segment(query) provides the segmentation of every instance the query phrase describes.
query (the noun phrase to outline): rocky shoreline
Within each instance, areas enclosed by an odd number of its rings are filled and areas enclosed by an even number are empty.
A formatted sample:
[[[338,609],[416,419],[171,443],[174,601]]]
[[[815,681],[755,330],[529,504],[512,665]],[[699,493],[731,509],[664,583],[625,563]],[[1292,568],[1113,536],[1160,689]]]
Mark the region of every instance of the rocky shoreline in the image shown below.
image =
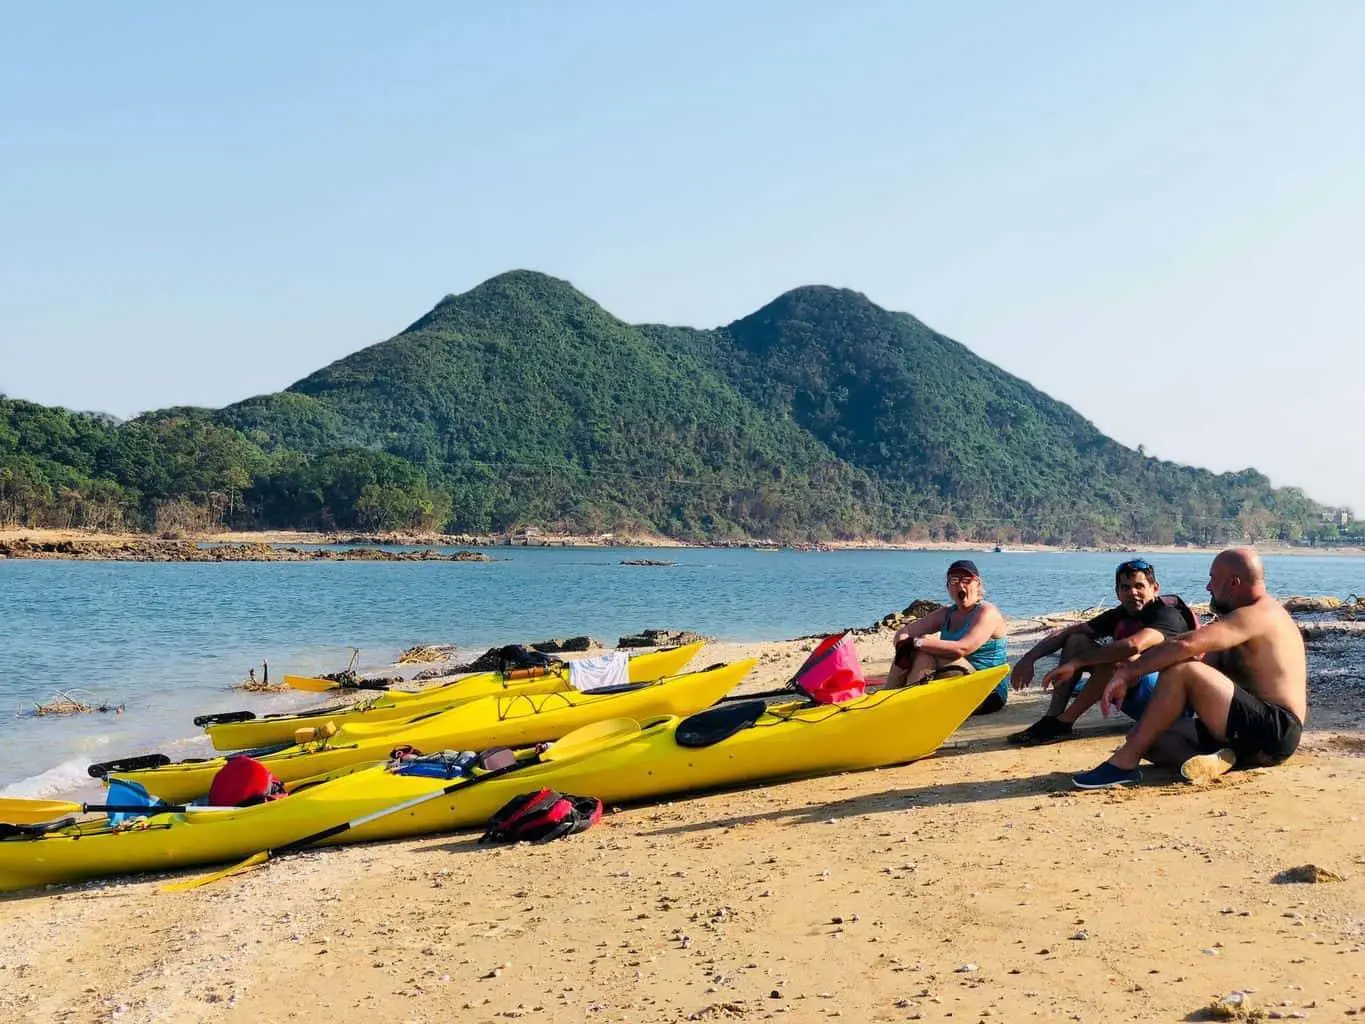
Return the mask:
[[[389,551],[365,547],[346,547],[305,548],[261,542],[243,543],[208,543],[186,540],[147,539],[33,541],[26,538],[0,540],[0,558],[25,559],[55,559],[154,562],[213,562],[246,561],[294,562],[311,561],[464,561],[491,562],[495,558],[483,552],[463,550],[448,554],[431,548],[415,551]]]
[[[137,533],[100,533],[82,529],[0,526],[0,559],[46,558],[134,561],[283,561],[338,560],[414,561],[429,560],[481,561],[498,559],[486,553],[489,549],[543,547],[663,549],[742,549],[765,552],[900,551],[989,552],[994,546],[986,542],[904,542],[869,539],[782,545],[767,539],[719,540],[704,544],[648,534],[562,535],[533,529],[494,534],[453,534],[422,532],[329,533],[288,530],[258,532],[214,532],[172,536]],[[1365,549],[1338,546],[1329,550],[1297,546],[1257,545],[1262,554],[1364,556]],[[1133,552],[1133,547],[1056,547],[1018,544],[1010,546],[1009,552]],[[1175,546],[1144,547],[1145,554],[1180,553],[1216,553],[1218,549]],[[453,555],[445,552],[391,552],[378,549],[394,546],[460,550]],[[628,559],[621,564],[659,566],[672,564],[666,559]],[[345,549],[358,548],[373,552],[361,555]]]

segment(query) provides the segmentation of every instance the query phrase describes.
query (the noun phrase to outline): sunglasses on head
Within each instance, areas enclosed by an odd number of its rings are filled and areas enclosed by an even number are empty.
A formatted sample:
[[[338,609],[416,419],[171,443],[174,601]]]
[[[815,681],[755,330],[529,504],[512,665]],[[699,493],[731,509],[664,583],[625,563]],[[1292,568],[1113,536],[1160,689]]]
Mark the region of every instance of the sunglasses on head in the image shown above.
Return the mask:
[[[1116,570],[1116,574],[1124,574],[1136,572],[1149,573],[1154,573],[1154,566],[1146,560],[1140,559],[1134,559],[1121,563]]]

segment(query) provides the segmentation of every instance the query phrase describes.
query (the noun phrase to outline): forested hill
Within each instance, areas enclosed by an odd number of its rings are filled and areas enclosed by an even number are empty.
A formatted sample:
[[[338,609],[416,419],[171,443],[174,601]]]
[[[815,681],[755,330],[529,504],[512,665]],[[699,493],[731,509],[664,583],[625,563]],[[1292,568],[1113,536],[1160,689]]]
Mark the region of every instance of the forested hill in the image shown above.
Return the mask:
[[[178,407],[124,423],[0,398],[0,520],[106,526],[225,522],[241,527],[510,529],[524,524],[581,532],[644,529],[689,539],[934,537],[1065,542],[1292,539],[1324,530],[1320,507],[1294,488],[1274,489],[1255,471],[1218,475],[1145,457],[1108,439],[1083,417],[906,314],[886,312],[858,293],[823,287],[799,288],[727,327],[711,330],[625,324],[562,280],[518,270],[446,299],[401,333],[321,369],[287,389],[217,410]]]

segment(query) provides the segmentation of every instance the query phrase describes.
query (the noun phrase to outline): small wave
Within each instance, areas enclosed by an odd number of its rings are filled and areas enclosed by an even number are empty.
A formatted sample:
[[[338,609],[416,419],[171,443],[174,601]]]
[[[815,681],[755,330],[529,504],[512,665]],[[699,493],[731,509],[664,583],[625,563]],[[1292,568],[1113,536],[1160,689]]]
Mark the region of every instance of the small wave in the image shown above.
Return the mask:
[[[22,779],[0,790],[0,797],[40,798],[63,794],[89,787],[92,781],[86,770],[90,759],[83,756],[65,761],[36,775]]]

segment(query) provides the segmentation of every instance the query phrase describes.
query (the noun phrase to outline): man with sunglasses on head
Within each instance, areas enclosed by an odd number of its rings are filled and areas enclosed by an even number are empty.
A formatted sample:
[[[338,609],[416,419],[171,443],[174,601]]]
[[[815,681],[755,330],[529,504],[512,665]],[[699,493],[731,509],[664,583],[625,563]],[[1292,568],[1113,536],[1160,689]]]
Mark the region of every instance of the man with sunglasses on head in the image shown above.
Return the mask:
[[[1125,785],[1141,781],[1140,762],[1144,757],[1159,765],[1179,765],[1183,777],[1192,782],[1209,781],[1237,765],[1255,766],[1280,764],[1296,751],[1307,714],[1307,671],[1305,646],[1297,623],[1267,591],[1260,557],[1249,548],[1223,550],[1213,561],[1207,588],[1217,620],[1202,629],[1177,636],[1145,651],[1136,661],[1118,666],[1103,693],[1102,712],[1123,701],[1139,676],[1159,672],[1159,684],[1138,725],[1105,763],[1072,779],[1077,788],[1094,789]],[[1196,718],[1180,717],[1189,708]]]
[[[1090,708],[1099,702],[1117,666],[1136,659],[1142,652],[1197,626],[1197,619],[1179,597],[1162,598],[1154,567],[1144,559],[1133,559],[1120,564],[1115,571],[1115,587],[1119,605],[1088,621],[1077,623],[1048,636],[1026,653],[1012,671],[1011,682],[1016,691],[1031,685],[1037,660],[1061,651],[1060,664],[1043,678],[1043,690],[1052,689],[1052,701],[1045,716],[1025,729],[1007,736],[1009,742],[1028,747],[1072,738],[1074,723]],[[1121,710],[1135,720],[1140,718],[1157,685],[1157,674],[1150,673],[1134,681],[1121,703]]]

